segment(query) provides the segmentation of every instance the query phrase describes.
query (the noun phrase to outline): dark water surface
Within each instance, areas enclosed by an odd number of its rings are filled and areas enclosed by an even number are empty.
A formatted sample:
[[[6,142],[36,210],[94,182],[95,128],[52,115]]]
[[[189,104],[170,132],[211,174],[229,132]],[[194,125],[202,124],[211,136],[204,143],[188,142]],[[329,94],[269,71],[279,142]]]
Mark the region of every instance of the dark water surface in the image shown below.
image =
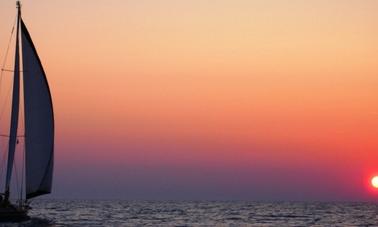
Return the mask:
[[[378,204],[360,203],[278,203],[248,202],[144,202],[110,201],[43,200],[33,202],[34,209],[30,211],[31,220],[20,224],[0,224],[2,226],[378,226]]]

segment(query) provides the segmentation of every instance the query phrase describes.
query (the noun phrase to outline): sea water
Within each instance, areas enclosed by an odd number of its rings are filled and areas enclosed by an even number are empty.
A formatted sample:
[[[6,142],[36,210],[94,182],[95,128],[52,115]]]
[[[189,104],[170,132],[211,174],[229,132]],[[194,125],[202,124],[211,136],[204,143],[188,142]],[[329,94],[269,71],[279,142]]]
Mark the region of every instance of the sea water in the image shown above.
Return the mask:
[[[370,203],[336,203],[282,202],[269,203],[265,202],[220,202],[192,201],[182,202],[134,201],[105,201],[93,200],[89,201],[69,200],[39,200],[32,203],[33,208],[30,212],[31,220],[17,224],[0,224],[0,226],[121,226],[378,226],[378,204]]]

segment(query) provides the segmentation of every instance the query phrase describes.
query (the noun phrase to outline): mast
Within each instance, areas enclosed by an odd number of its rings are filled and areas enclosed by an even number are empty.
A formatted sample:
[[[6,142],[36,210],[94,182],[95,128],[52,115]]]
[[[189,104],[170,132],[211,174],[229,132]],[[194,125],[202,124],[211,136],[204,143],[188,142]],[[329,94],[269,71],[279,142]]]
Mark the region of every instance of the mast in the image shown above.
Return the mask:
[[[13,88],[12,103],[11,116],[10,135],[9,139],[7,169],[6,175],[5,194],[5,200],[8,201],[10,192],[10,183],[11,179],[15,153],[17,140],[17,134],[19,115],[20,90],[20,64],[19,41],[19,31],[21,15],[21,6],[20,1],[16,1],[17,9],[17,19],[16,42],[15,56],[14,73]]]

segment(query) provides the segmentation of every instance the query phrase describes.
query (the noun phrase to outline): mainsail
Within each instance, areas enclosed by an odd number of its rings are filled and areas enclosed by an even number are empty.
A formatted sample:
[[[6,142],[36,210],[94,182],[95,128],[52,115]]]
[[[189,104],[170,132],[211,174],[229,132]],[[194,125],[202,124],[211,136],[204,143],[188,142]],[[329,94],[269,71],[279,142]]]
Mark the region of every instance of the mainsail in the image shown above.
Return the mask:
[[[26,171],[26,198],[29,199],[41,195],[50,193],[52,185],[54,146],[54,121],[52,99],[44,70],[29,33],[23,21],[21,20],[22,59],[23,60],[24,102],[25,121]]]

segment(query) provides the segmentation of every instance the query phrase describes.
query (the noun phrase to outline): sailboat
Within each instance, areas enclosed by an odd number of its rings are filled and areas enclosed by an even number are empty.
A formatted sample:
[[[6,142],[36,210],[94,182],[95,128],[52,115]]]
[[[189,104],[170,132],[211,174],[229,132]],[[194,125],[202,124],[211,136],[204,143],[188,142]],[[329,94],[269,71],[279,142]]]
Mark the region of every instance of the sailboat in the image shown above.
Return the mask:
[[[4,193],[0,193],[0,221],[16,221],[28,219],[28,213],[31,199],[43,195],[51,193],[53,173],[54,149],[54,118],[52,100],[50,91],[46,76],[41,62],[26,26],[21,16],[21,6],[20,1],[17,1],[17,20],[15,54],[13,76],[13,82],[9,135],[4,135],[9,139],[7,150],[7,163],[6,168]],[[10,199],[12,192],[11,182],[16,149],[19,145],[18,141],[19,135],[19,119],[20,105],[23,105],[24,115],[24,136],[24,155],[25,159],[23,165],[24,182],[25,186],[17,203],[13,204]],[[23,84],[23,97],[21,97],[20,86],[22,78]]]

